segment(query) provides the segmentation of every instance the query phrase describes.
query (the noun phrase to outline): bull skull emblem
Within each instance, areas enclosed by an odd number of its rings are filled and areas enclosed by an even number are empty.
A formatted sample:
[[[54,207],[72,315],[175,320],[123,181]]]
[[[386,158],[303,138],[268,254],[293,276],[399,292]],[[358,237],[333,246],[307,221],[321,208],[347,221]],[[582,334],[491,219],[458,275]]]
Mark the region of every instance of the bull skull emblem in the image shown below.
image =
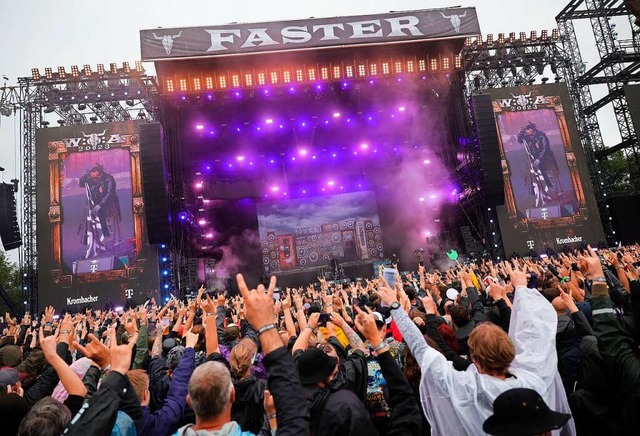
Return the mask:
[[[526,106],[529,102],[532,92],[528,92],[530,93],[526,95],[519,95],[517,96],[511,93],[512,97],[516,100],[517,105],[522,106]]]
[[[88,135],[83,132],[82,133],[88,145],[94,147],[101,143],[106,132],[106,128],[102,133],[94,133],[88,134]]]
[[[171,53],[174,42],[174,40],[180,37],[182,33],[182,31],[181,31],[176,35],[171,35],[157,36],[155,32],[153,33],[152,34],[156,40],[158,40],[162,41],[162,45],[167,55],[170,55]]]
[[[446,19],[450,20],[451,24],[453,27],[456,33],[460,33],[461,22],[461,18],[467,17],[466,16],[466,11],[461,15],[453,15],[447,16],[442,12],[440,12],[442,16]]]

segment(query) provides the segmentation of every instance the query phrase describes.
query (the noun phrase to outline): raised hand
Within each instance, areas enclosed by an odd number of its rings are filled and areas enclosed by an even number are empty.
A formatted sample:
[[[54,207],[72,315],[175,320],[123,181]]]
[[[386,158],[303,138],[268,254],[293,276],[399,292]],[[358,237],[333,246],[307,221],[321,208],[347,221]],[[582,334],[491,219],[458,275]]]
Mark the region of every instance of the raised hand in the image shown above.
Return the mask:
[[[194,348],[198,341],[199,337],[198,333],[193,333],[190,328],[189,330],[185,332],[183,336],[185,339],[185,346],[188,348]]]
[[[599,257],[595,253],[589,245],[587,251],[585,255],[579,255],[578,260],[579,265],[580,269],[585,271],[589,274],[591,278],[598,277],[604,277],[602,266]]]
[[[54,306],[49,306],[45,308],[44,314],[45,322],[48,323],[52,323],[54,318],[55,310],[53,307]]]
[[[254,329],[258,330],[263,327],[274,322],[275,316],[275,307],[273,299],[273,293],[276,286],[276,279],[273,275],[270,280],[269,286],[266,290],[262,284],[258,285],[257,289],[249,290],[243,277],[242,274],[238,274],[236,278],[240,292],[245,302],[245,317]]]
[[[123,345],[117,345],[117,342],[115,332],[115,328],[109,328],[108,332],[110,344],[111,366],[111,371],[115,371],[124,375],[129,369],[131,362],[131,358],[133,346],[136,344],[138,337],[137,331],[130,339],[128,343]]]
[[[379,345],[382,340],[381,336],[376,324],[376,318],[368,307],[366,307],[368,313],[366,313],[356,306],[356,310],[358,314],[354,321],[356,326],[358,330],[373,347]]]
[[[59,333],[59,329],[54,335],[44,336],[44,332],[43,327],[40,327],[39,334],[39,340],[40,346],[46,358],[48,362],[49,361],[57,355],[56,346],[57,348],[57,341]]]
[[[320,313],[316,312],[310,315],[307,326],[314,330],[318,327],[319,323]]]
[[[76,341],[72,345],[86,357],[92,360],[102,369],[108,366],[111,362],[111,356],[110,349],[104,344],[93,334],[89,334],[88,337],[90,341],[85,348]],[[159,331],[162,331],[161,326]]]
[[[204,300],[203,298],[200,302],[200,306],[205,315],[206,316],[215,315],[217,307],[216,301],[211,299],[211,298],[207,293]]]
[[[397,292],[389,286],[388,282],[381,275],[379,278],[381,283],[378,289],[378,294],[381,299],[386,305],[390,306],[392,303],[397,301]]]

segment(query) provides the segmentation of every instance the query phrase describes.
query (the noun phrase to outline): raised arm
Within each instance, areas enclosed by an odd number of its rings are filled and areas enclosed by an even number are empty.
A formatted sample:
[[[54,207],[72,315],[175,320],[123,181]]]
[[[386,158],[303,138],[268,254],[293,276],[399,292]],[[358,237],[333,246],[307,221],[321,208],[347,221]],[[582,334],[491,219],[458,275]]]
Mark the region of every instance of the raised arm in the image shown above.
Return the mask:
[[[553,308],[539,291],[526,288],[527,280],[525,273],[518,268],[516,268],[509,272],[512,283],[516,289],[514,302],[510,322],[509,335],[515,346],[516,355],[511,367],[526,370],[539,376],[544,382],[547,387],[551,386],[557,373],[557,356],[555,336],[557,329],[557,316]]]

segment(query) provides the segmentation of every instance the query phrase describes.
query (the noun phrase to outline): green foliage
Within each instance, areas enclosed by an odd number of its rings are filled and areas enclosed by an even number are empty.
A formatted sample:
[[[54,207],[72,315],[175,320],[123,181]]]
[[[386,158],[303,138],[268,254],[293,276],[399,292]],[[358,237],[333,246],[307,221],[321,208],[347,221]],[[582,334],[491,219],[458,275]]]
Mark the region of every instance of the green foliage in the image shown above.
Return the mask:
[[[9,297],[12,301],[17,309],[20,310],[24,307],[22,303],[23,299],[21,288],[21,282],[20,271],[17,265],[9,260],[6,254],[7,253],[0,249],[0,283],[5,289]],[[8,308],[4,301],[0,298],[0,315],[4,316],[5,312],[7,312]]]

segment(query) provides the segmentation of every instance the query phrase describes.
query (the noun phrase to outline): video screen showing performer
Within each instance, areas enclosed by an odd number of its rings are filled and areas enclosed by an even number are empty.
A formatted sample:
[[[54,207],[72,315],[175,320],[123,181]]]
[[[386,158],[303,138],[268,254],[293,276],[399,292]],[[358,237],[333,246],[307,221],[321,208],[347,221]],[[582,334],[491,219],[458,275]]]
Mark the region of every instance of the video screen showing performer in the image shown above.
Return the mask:
[[[527,160],[529,167],[529,184],[530,194],[535,195],[535,203],[536,207],[544,206],[554,198],[563,194],[559,177],[559,170],[554,153],[552,149],[547,135],[538,129],[534,123],[529,123],[520,129],[518,136],[518,142],[524,144],[527,156]]]
[[[85,171],[79,181],[79,186],[85,188],[87,199],[85,210],[85,218],[81,224],[85,226],[81,233],[83,237],[82,244],[88,247],[84,258],[86,259],[97,256],[106,252],[113,252],[113,247],[122,243],[120,225],[122,219],[120,205],[118,198],[115,179],[111,174],[107,173],[102,165],[99,164]]]
[[[108,150],[72,153],[67,156],[62,165],[62,261],[72,269],[75,263],[75,274],[91,272],[90,268],[105,270],[121,268],[134,261],[136,257],[134,244],[135,234],[132,205],[132,184],[130,152],[126,149],[113,149]],[[81,261],[96,261],[87,266]]]
[[[578,202],[568,162],[568,158],[574,155],[565,151],[565,144],[558,118],[553,109],[541,108],[542,109],[514,112],[506,112],[496,115],[504,149],[504,155],[508,164],[510,186],[508,198],[512,193],[516,211],[518,219],[537,220],[546,220],[572,216],[578,212]]]

